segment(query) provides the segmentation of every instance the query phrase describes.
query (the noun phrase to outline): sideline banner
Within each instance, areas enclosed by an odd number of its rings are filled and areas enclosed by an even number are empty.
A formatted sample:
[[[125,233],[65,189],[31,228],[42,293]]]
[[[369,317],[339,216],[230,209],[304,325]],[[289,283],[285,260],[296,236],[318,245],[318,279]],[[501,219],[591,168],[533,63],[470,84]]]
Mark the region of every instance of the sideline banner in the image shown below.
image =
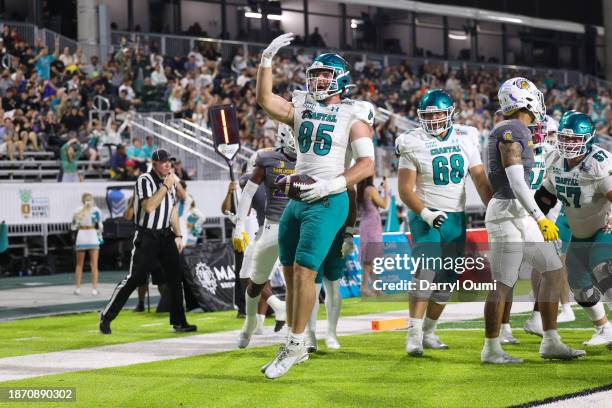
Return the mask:
[[[187,265],[184,271],[185,281],[199,307],[206,311],[234,310],[233,302],[235,279],[233,247],[228,243],[218,243],[208,242],[195,248],[185,249],[184,257]]]

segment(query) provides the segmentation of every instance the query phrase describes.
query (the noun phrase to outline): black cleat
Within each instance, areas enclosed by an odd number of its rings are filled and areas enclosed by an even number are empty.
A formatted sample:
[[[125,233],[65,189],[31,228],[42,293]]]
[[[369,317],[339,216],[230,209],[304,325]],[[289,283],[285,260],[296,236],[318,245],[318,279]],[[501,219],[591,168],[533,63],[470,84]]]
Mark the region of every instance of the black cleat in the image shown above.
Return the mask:
[[[177,333],[193,332],[197,331],[197,326],[195,325],[183,324],[185,325],[173,325],[173,331]]]
[[[100,315],[99,328],[99,332],[102,334],[111,334],[110,321],[106,320],[102,314]]]
[[[140,302],[140,300],[137,305],[134,309],[134,312],[144,312],[145,308],[144,306],[144,302]]]
[[[285,321],[283,320],[276,320],[275,323],[274,331],[275,333],[280,331],[283,327],[285,325]]]
[[[246,314],[244,312],[238,311],[237,314],[236,318],[240,319],[244,319],[246,318]]]

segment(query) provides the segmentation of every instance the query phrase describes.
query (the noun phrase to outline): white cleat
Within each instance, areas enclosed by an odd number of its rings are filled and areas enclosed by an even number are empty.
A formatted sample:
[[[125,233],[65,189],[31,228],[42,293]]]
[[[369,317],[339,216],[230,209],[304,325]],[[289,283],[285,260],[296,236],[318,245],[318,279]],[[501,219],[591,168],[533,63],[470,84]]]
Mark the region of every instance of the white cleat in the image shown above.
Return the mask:
[[[97,296],[99,293],[97,289],[92,289],[92,294],[93,296]]]
[[[507,335],[502,334],[501,336],[500,334],[500,344],[505,345],[511,345],[520,344],[520,341],[517,339],[511,334],[505,334]]]
[[[318,349],[316,336],[315,332],[311,330],[307,330],[307,333],[305,339],[305,347],[307,351],[307,353],[315,353]]]
[[[542,358],[546,359],[550,359],[569,360],[585,356],[587,351],[573,349],[562,342],[561,342],[560,338],[543,338],[543,339],[540,345],[540,354]]]
[[[425,334],[423,337],[423,343],[422,341],[423,348],[432,349],[448,349],[448,346],[440,341],[439,337],[432,333],[428,333],[430,334]]]
[[[423,356],[423,332],[409,332],[406,339],[406,351],[409,355],[414,356]]]
[[[518,364],[523,363],[523,359],[514,357],[502,351],[500,352],[486,351],[483,349],[481,353],[481,362],[487,364]]]
[[[81,293],[80,288],[76,288],[73,290],[73,294],[77,296],[79,296]]]
[[[571,308],[570,308],[566,310],[563,310],[558,314],[557,319],[557,323],[562,323],[571,322],[576,320],[575,314]]]
[[[612,326],[605,326],[596,328],[594,333],[591,339],[583,342],[583,345],[590,346],[604,345],[608,344],[612,344]]]
[[[528,318],[525,322],[523,327],[525,331],[526,332],[530,334],[536,335],[540,337],[543,337],[543,329],[542,325],[541,318],[535,318],[532,314],[532,316]]]
[[[264,365],[260,367],[260,371],[261,373],[265,373],[265,370],[275,361],[282,351],[286,346],[284,342],[283,344],[280,345],[276,355],[274,358]]]
[[[328,335],[325,341],[327,349],[329,349],[336,350],[341,348],[341,346],[336,336],[332,336]]]
[[[239,335],[238,346],[238,347],[242,349],[247,347],[253,334],[255,328],[255,324],[249,324],[250,322],[247,316]]]
[[[278,353],[277,357],[272,362],[265,370],[265,374],[266,378],[271,379],[279,378],[287,373],[292,366],[308,360],[308,354],[304,345],[295,345],[290,343]]]

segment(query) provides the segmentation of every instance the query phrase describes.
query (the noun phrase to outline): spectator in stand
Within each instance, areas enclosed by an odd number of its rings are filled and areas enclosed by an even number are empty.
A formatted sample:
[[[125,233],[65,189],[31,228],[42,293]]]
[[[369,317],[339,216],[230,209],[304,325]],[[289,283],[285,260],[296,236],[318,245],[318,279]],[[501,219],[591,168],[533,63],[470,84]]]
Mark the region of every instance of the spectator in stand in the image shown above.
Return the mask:
[[[172,90],[172,92],[168,100],[170,111],[178,115],[181,115],[183,110],[183,89],[179,85],[175,85]]]
[[[126,153],[125,145],[119,144],[117,147],[115,152],[112,156],[110,162],[111,174],[111,178],[117,180],[121,180],[125,178],[127,174],[126,167],[127,154]]]
[[[121,120],[124,120],[132,109],[132,102],[128,98],[128,92],[125,88],[119,92],[119,97],[116,101],[114,108],[115,113],[117,118]]]
[[[319,32],[319,28],[315,27],[313,32],[309,37],[309,44],[310,46],[319,47],[326,47],[325,43],[322,37]]]
[[[164,72],[163,66],[159,62],[157,65],[156,63],[154,70],[151,74],[151,84],[154,86],[161,86],[165,85],[168,81],[168,80]]]
[[[66,67],[77,64],[78,61],[76,55],[71,54],[70,51],[69,47],[65,47],[62,54],[58,56],[58,60],[60,60],[64,65]]]
[[[106,131],[104,136],[101,140],[103,145],[110,145],[117,146],[123,143],[123,140],[121,136],[122,133],[127,126],[129,126],[129,117],[119,126],[115,120],[110,115],[106,127]]]
[[[67,114],[63,115],[61,122],[64,131],[70,132],[71,131],[76,132],[80,136],[84,128],[86,121],[82,112],[76,107],[71,107]]]
[[[146,158],[146,154],[142,146],[142,143],[139,137],[134,137],[132,140],[132,144],[128,147],[126,152],[128,159],[132,160],[135,164],[135,166],[139,168],[141,172],[145,172],[147,167]]]
[[[42,48],[38,54],[33,60],[32,63],[34,63],[35,68],[40,79],[45,80],[49,80],[51,77],[51,64],[54,63],[59,56],[59,38],[57,38],[55,42],[55,49],[53,55],[49,55],[47,47]]]
[[[14,150],[17,149],[19,157],[19,160],[24,160],[24,151],[25,151],[23,142],[18,138],[13,125],[11,118],[4,118],[3,125],[0,129],[0,155],[6,155],[9,160],[14,161]]]
[[[142,148],[144,152],[145,157],[149,162],[152,158],[152,153],[159,148],[157,144],[155,144],[154,139],[152,135],[147,135],[145,138],[145,144]],[[181,179],[183,178],[179,176]]]
[[[189,172],[184,169],[182,161],[179,159],[177,159],[174,164],[174,171],[175,173],[181,180],[186,181],[190,181],[192,180],[192,176]]]
[[[62,170],[62,182],[81,182],[80,178],[78,174],[78,161],[83,151],[82,147],[76,137],[73,137],[61,147],[60,156],[60,162]]]

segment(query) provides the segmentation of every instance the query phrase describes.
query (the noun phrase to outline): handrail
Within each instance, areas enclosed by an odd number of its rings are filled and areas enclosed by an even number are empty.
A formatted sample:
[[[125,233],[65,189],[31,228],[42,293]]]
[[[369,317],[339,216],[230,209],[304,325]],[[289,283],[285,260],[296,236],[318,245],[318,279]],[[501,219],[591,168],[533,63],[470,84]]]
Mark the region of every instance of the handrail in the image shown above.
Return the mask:
[[[207,157],[201,153],[194,150],[184,145],[164,136],[159,133],[152,130],[144,126],[137,122],[132,122],[132,126],[134,126],[159,138],[177,147],[180,149],[192,154],[224,170],[229,170],[229,166],[225,163],[220,163],[213,160]]]

